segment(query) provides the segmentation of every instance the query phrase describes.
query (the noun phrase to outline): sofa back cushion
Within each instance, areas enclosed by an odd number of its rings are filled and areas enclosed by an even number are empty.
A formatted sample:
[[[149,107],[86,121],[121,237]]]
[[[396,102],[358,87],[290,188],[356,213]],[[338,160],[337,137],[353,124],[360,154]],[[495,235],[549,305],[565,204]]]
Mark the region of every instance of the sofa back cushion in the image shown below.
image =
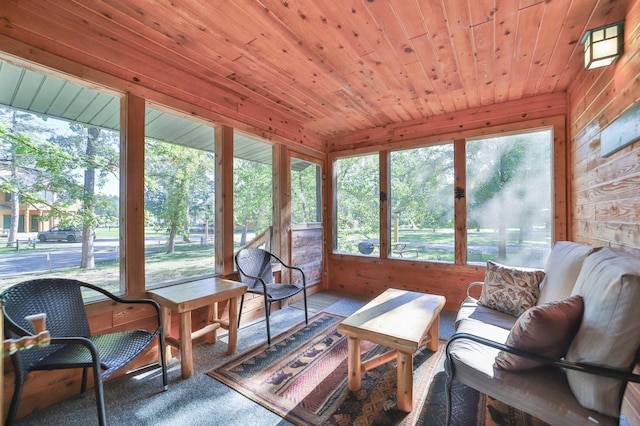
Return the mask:
[[[569,361],[601,365],[630,372],[635,364],[635,359],[640,343],[640,259],[611,248],[604,248],[587,255],[572,294],[582,295],[584,306],[583,319],[565,358]],[[582,406],[618,418],[624,389],[626,384],[618,380],[567,370],[567,378],[572,391]]]
[[[555,242],[548,259],[545,268],[545,276],[540,286],[540,293],[537,302],[538,305],[565,299],[570,296],[581,269],[584,260],[587,255],[596,249],[592,247],[568,241]]]

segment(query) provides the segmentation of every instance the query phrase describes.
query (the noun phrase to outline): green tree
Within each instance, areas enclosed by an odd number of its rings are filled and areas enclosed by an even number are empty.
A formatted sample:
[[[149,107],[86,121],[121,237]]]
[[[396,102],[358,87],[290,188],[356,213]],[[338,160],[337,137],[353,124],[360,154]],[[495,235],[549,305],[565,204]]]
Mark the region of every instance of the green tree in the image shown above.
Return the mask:
[[[101,220],[101,225],[109,226],[117,226],[119,221],[119,197],[112,195],[96,194],[95,199],[95,208],[96,214]]]
[[[250,227],[254,227],[258,233],[272,225],[272,170],[271,165],[246,160],[238,158],[234,158],[234,223],[242,225],[243,230],[240,245],[246,244],[247,236],[247,232]]]
[[[468,201],[470,218],[475,223],[498,229],[498,255],[501,260],[507,257],[507,228],[519,228],[519,243],[521,243],[526,232],[539,217],[544,217],[543,211],[545,207],[549,207],[550,172],[548,168],[551,152],[548,131],[496,138],[473,142],[467,146],[467,167],[468,182],[473,182],[468,189],[470,196]],[[548,199],[540,199],[544,195]]]
[[[315,164],[300,160],[292,159],[291,182],[291,209],[292,223],[303,223],[316,222],[320,221],[318,201],[318,191],[320,188],[320,183],[318,180],[319,166]]]
[[[57,218],[61,225],[72,225],[84,230],[82,249],[81,268],[86,269],[95,267],[93,245],[93,230],[100,221],[95,211],[96,199],[96,188],[105,187],[108,177],[113,176],[118,177],[119,158],[118,153],[119,139],[117,134],[78,124],[69,124],[70,133],[61,134],[56,130],[48,130],[41,126],[28,126],[28,122],[36,117],[31,114],[23,114],[17,122],[25,129],[28,136],[12,137],[10,147],[4,150],[12,153],[12,165],[17,166],[14,178],[10,181],[6,179],[2,182],[5,188],[18,195],[19,201],[50,212],[47,216]],[[21,135],[13,130],[12,135]]]
[[[189,237],[190,211],[206,204],[211,205],[211,196],[213,192],[215,159],[212,154],[187,147],[175,145],[149,139],[146,144],[145,185],[145,209],[154,213],[169,234],[166,254],[174,253],[175,249],[176,237],[180,235],[187,241]]]
[[[355,236],[357,240],[359,235],[367,239],[379,239],[379,213],[380,209],[379,178],[379,167],[377,155],[360,156],[341,158],[336,161],[334,167],[337,178],[337,191],[336,195],[338,234],[339,251],[353,252],[349,236]]]
[[[28,165],[33,162],[31,156],[21,153],[21,147],[30,142],[31,137],[28,133],[42,132],[42,128],[33,123],[35,116],[31,114],[21,112],[17,110],[5,108],[0,108],[0,138],[2,142],[0,163],[3,169],[9,172],[0,174],[0,188],[4,193],[9,195],[11,211],[7,247],[15,244],[19,230],[19,209],[22,198],[26,197],[29,187],[29,183],[32,179],[33,169]],[[28,224],[24,223],[25,229]]]
[[[116,133],[72,122],[69,127],[72,133],[63,135],[52,134],[46,145],[39,147],[39,166],[43,172],[43,184],[58,196],[57,203],[52,204],[52,215],[61,219],[62,224],[75,226],[83,230],[81,269],[89,269],[95,267],[93,236],[96,226],[107,219],[98,215],[96,210],[97,200],[97,189],[103,189],[111,177],[119,178],[119,139]],[[80,209],[70,208],[80,201]]]
[[[452,224],[453,218],[453,148],[451,144],[391,152],[391,208],[393,213],[399,213],[403,221],[421,228],[429,228],[434,229]]]

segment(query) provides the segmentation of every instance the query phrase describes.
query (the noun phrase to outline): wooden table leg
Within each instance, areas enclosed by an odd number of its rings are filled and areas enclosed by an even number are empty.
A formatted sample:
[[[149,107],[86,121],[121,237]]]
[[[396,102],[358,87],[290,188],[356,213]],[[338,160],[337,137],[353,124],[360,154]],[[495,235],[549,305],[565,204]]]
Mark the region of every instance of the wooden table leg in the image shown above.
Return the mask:
[[[359,391],[361,387],[361,364],[360,343],[360,339],[348,336],[348,387],[350,391]]]
[[[179,330],[180,334],[179,338],[180,344],[181,366],[182,377],[185,379],[193,376],[194,372],[192,354],[191,318],[191,311],[180,313],[179,322]]]
[[[434,352],[438,351],[439,337],[439,321],[440,317],[438,313],[435,318],[428,332],[429,340],[426,347],[429,351]]]
[[[413,359],[412,354],[410,354],[398,351],[397,366],[397,408],[404,412],[412,412],[412,398],[413,376]]]
[[[218,303],[216,302],[208,307],[208,324],[212,324],[219,319],[218,314]],[[217,328],[207,334],[207,341],[210,345],[216,343],[217,339]]]
[[[170,362],[172,358],[172,351],[171,347],[167,342],[167,338],[171,336],[171,309],[164,307],[161,308],[162,312],[163,331],[165,338],[165,348],[161,349],[165,351],[166,363]]]
[[[234,297],[228,300],[229,310],[228,338],[228,349],[227,354],[230,355],[236,352],[237,344],[238,317],[238,297]]]

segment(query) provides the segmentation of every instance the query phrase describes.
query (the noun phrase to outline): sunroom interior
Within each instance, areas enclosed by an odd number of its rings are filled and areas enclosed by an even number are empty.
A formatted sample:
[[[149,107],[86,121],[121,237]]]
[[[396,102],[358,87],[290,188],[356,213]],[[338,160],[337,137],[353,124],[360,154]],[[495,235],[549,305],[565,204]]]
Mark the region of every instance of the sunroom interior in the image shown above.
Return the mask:
[[[617,248],[640,255],[639,145],[633,142],[605,153],[602,132],[630,111],[637,113],[640,94],[640,1],[465,0],[414,2],[370,0],[317,2],[171,2],[4,1],[0,13],[0,107],[107,131],[117,143],[117,178],[110,182],[119,212],[112,230],[114,271],[103,285],[113,292],[132,298],[146,297],[147,290],[209,276],[235,278],[234,254],[242,245],[263,244],[287,262],[302,267],[308,275],[309,294],[332,290],[372,298],[391,287],[446,296],[447,311],[456,311],[464,299],[467,283],[484,280],[486,260],[500,259],[518,266],[542,267],[554,241],[566,241]],[[200,202],[211,214],[193,217],[189,226],[199,227],[191,244],[203,247],[198,267],[188,263],[183,273],[168,274],[161,260],[168,239],[149,227],[149,179],[153,145],[185,147],[203,155],[208,185]],[[506,193],[502,211],[520,211],[532,222],[508,231],[499,224],[509,218],[481,209],[483,188],[478,183],[484,166],[495,170],[501,163],[495,145],[518,145],[523,163],[520,192]],[[81,376],[50,372],[32,376],[20,405],[19,418],[75,394]],[[623,54],[609,66],[585,70],[583,37],[589,29],[624,21]],[[93,332],[106,332],[150,320],[134,310],[122,312],[103,300],[88,297],[85,303]],[[629,384],[622,411],[631,424],[640,423],[639,387]],[[260,300],[248,298],[242,316],[244,323],[265,316]],[[12,397],[12,369],[5,359],[3,393],[4,413]],[[50,226],[25,219],[20,238],[32,237]],[[158,359],[154,348],[137,359],[136,367]],[[305,169],[310,174],[301,193],[294,187]],[[0,278],[3,290],[23,277]],[[192,322],[205,323],[207,314],[203,310]],[[636,140],[638,126],[626,130]],[[487,230],[490,242],[481,239],[481,229]],[[254,182],[241,193],[239,183]],[[267,200],[257,206],[248,206],[257,199]]]

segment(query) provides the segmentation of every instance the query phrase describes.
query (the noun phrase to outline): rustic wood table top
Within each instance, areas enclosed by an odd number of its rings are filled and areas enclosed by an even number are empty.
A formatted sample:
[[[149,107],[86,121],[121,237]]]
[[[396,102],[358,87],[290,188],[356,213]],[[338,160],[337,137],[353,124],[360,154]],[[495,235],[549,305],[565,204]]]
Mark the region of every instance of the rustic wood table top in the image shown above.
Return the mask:
[[[247,288],[245,284],[221,278],[213,277],[151,290],[147,292],[152,299],[175,312],[180,313],[193,310],[199,307],[209,305],[215,302],[226,300],[243,294]]]
[[[414,353],[426,337],[429,330],[438,317],[445,304],[445,296],[422,293],[389,288],[343,321],[338,327],[338,331],[349,336],[376,343],[405,352]]]

